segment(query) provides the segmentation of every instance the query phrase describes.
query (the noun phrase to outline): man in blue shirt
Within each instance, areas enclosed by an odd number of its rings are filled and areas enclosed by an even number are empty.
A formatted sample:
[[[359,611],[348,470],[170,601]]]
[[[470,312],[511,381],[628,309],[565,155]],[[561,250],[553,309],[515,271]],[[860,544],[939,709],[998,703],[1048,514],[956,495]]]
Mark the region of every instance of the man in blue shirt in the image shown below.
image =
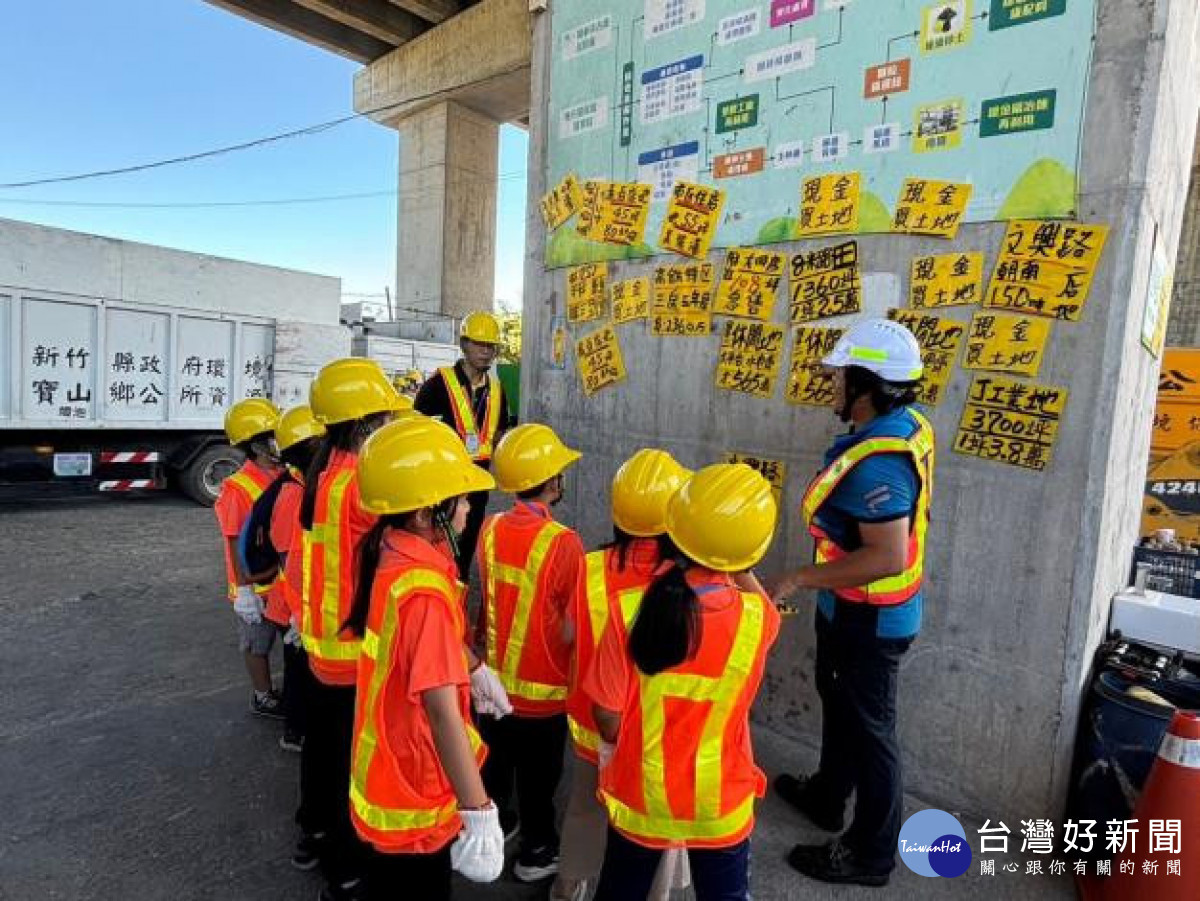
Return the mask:
[[[924,549],[934,468],[934,434],[928,420],[912,407],[923,368],[917,341],[904,325],[876,318],[850,328],[823,363],[834,369],[836,412],[852,431],[836,439],[805,496],[802,509],[814,543],[814,563],[780,578],[774,594],[778,602],[803,589],[816,590],[816,683],[824,711],[820,768],[811,776],[780,775],[775,790],[820,828],[841,833],[846,801],[856,792],[853,822],[841,837],[822,845],[797,845],[787,857],[791,867],[824,882],[880,886],[888,883],[900,834],[903,795],[900,749],[896,735],[896,694],[900,659],[921,628]]]

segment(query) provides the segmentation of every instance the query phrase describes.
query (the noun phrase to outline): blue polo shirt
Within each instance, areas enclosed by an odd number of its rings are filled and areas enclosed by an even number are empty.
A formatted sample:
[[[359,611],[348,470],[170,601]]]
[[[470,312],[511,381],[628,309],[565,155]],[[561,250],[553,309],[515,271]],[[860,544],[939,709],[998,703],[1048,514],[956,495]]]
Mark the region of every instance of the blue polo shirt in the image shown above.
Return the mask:
[[[842,548],[852,551],[862,546],[859,523],[881,523],[915,516],[922,482],[910,455],[902,453],[875,454],[860,462],[845,476],[817,512],[815,522]],[[872,614],[876,636],[883,638],[911,638],[920,631],[923,601],[921,592],[903,604],[865,609],[868,605],[837,600],[832,591],[818,591],[818,608],[821,615],[831,623],[852,619],[862,621],[864,615]],[[869,438],[911,436],[917,424],[904,408],[878,417],[857,431],[838,437],[825,456],[824,466],[829,465],[851,447]]]

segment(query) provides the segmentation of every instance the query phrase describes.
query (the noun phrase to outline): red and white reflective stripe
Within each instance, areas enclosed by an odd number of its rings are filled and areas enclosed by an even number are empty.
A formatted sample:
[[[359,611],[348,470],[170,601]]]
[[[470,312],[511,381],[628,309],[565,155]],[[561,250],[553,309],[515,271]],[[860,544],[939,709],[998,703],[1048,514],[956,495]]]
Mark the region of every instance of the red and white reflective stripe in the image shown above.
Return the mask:
[[[100,454],[100,460],[101,464],[118,463],[148,463],[161,462],[163,458],[162,454],[158,452],[135,451],[131,452],[113,452],[105,451]]]
[[[98,490],[102,492],[114,492],[147,489],[164,489],[165,484],[153,479],[131,479],[127,480],[112,480],[99,482]]]
[[[1200,740],[1182,737],[1168,732],[1164,737],[1158,752],[1158,758],[1181,767],[1193,769],[1200,769]]]

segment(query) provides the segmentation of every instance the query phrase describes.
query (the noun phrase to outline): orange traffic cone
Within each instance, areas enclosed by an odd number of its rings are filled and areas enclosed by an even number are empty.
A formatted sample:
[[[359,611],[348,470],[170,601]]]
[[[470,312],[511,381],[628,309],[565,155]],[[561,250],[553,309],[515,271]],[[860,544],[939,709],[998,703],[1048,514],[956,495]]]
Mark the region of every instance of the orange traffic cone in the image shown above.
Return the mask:
[[[1200,897],[1200,713],[1180,711],[1176,713],[1159,747],[1158,754],[1134,811],[1137,830],[1137,850],[1132,856],[1112,861],[1113,875],[1104,881],[1103,898],[1107,901],[1194,901]]]

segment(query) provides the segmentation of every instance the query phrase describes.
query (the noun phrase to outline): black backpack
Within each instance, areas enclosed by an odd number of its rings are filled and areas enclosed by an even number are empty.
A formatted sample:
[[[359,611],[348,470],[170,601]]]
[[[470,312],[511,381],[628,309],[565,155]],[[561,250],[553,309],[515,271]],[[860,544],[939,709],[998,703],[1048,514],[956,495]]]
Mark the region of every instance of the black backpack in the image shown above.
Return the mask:
[[[255,501],[239,535],[238,548],[241,566],[253,584],[263,586],[271,584],[277,577],[281,563],[280,550],[274,547],[270,535],[271,524],[275,503],[284,484],[293,478],[286,470],[272,482]]]

